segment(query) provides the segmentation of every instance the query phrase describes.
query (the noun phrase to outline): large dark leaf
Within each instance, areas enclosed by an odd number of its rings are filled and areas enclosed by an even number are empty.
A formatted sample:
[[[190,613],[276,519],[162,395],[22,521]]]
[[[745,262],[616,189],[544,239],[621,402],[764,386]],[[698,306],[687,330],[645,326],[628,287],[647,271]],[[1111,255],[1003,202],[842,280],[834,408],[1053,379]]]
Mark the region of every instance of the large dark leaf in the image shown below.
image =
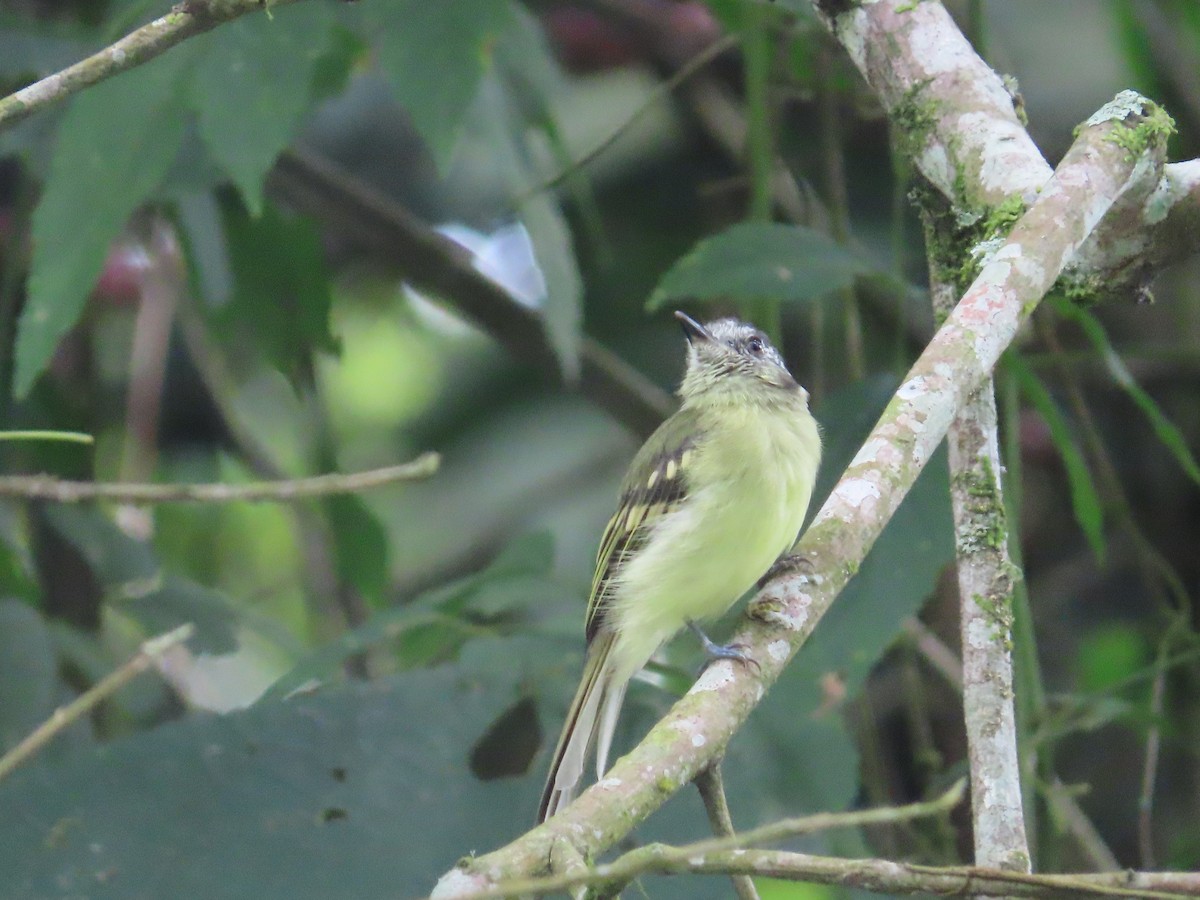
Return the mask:
[[[497,845],[521,832],[525,818],[516,812],[533,804],[530,787],[512,779],[480,780],[470,770],[478,739],[517,701],[511,679],[466,677],[445,668],[411,673],[384,683],[351,687],[259,706],[228,716],[196,716],[77,757],[68,765],[27,769],[0,786],[0,806],[15,813],[0,822],[0,894],[12,900],[88,897],[126,900],[320,897],[324,900],[366,900],[426,895],[438,875],[465,853]],[[496,646],[495,656],[510,660],[519,654]]]

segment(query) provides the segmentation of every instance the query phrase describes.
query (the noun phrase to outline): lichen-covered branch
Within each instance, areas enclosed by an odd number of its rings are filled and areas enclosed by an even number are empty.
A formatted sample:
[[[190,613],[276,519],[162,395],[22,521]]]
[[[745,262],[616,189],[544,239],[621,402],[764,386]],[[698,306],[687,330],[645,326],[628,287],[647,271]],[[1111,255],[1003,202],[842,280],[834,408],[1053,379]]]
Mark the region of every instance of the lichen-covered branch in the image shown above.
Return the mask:
[[[185,0],[176,5],[165,15],[139,28],[102,50],[86,58],[0,99],[0,129],[15,123],[90,86],[148,61],[187,39],[247,13],[262,12],[266,7],[283,6],[296,0]]]
[[[1052,172],[1025,129],[1021,101],[1014,85],[1001,78],[976,53],[941,3],[890,0],[868,3],[814,0],[814,7],[882,103],[897,134],[900,146],[923,176],[950,201],[964,221],[980,221],[1004,206],[1028,207]],[[1190,256],[1200,248],[1196,238],[1200,221],[1200,160],[1164,166],[1160,187],[1149,198],[1140,195],[1119,205],[1077,254],[1064,276],[1065,287],[1075,294],[1143,294],[1149,273],[1161,265]]]
[[[645,849],[659,855],[639,860],[639,875],[740,875],[837,886],[887,895],[916,895],[942,897],[977,897],[985,895],[1062,900],[1066,898],[1139,898],[1143,900],[1175,900],[1180,897],[1195,897],[1200,890],[1200,873],[1118,871],[1099,873],[1061,874],[1027,874],[975,866],[928,866],[881,859],[849,859],[775,850],[731,850],[694,855],[665,854],[660,844]],[[581,874],[572,879],[562,878],[522,881],[520,896],[540,896],[561,891],[566,884],[606,884],[610,880],[607,867],[602,873]],[[477,898],[510,897],[515,894],[486,893]]]
[[[631,850],[612,862],[574,872],[543,878],[507,881],[464,896],[476,900],[550,893],[585,886],[597,889],[602,896],[614,896],[635,879],[645,874],[683,871],[709,858],[724,858],[731,853],[735,856],[750,848],[788,838],[831,830],[881,824],[893,824],[947,813],[960,803],[965,792],[965,782],[961,779],[933,800],[892,807],[882,807],[838,813],[826,812],[781,820],[740,833],[734,833],[682,846],[651,844]]]
[[[986,378],[1019,327],[1114,202],[1126,192],[1148,193],[1160,177],[1166,134],[1156,130],[1139,153],[1129,153],[1124,136],[1160,113],[1152,103],[1124,94],[1087,122],[1054,176],[989,261],[916,363],[798,546],[813,574],[778,576],[764,587],[735,638],[758,666],[741,666],[725,660],[714,663],[634,751],[617,761],[604,778],[558,815],[498,851],[461,862],[441,883],[438,896],[459,896],[508,879],[544,872],[557,844],[569,844],[586,860],[612,846],[717,757],[806,638],[858,566],[945,434],[953,417]]]
[[[948,436],[951,494],[955,528],[963,672],[963,699],[971,789],[975,865],[1009,871],[1030,872],[1031,865],[1024,820],[1013,689],[1012,628],[1013,568],[1007,552],[1008,531],[1001,486],[997,417],[993,382],[990,378],[968,399],[950,426]],[[930,257],[930,286],[935,315],[948,316],[957,300],[957,286],[938,277],[945,264]],[[931,216],[927,216],[927,229],[938,227]],[[941,242],[927,239],[927,247],[937,247]]]

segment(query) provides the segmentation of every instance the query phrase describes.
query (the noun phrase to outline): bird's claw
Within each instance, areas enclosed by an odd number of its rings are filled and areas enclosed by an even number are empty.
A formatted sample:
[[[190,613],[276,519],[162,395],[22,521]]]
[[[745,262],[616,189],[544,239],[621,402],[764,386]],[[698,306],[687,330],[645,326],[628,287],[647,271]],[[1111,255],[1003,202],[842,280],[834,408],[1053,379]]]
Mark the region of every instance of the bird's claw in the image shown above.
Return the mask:
[[[803,556],[786,554],[775,561],[757,583],[759,589],[763,588],[766,584],[778,577],[796,572],[805,571],[811,574],[813,570],[812,562]]]
[[[700,671],[702,672],[713,662],[717,660],[732,660],[751,666],[757,671],[760,667],[756,660],[747,653],[745,645],[735,643],[726,645],[715,644],[694,622],[689,621],[688,626],[696,635],[707,658]]]

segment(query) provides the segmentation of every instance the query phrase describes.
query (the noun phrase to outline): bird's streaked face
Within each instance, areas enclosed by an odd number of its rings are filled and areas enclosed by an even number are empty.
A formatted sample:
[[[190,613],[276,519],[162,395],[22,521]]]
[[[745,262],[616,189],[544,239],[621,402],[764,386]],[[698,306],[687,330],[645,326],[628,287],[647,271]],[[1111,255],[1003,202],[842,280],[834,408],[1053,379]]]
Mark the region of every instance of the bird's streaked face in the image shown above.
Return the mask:
[[[780,390],[789,394],[803,391],[787,369],[781,356],[762,331],[749,324],[733,318],[722,318],[702,325],[682,312],[675,312],[689,340],[687,368],[680,390],[684,400],[702,395],[711,397],[726,396],[735,400],[751,400],[758,398],[767,401]]]

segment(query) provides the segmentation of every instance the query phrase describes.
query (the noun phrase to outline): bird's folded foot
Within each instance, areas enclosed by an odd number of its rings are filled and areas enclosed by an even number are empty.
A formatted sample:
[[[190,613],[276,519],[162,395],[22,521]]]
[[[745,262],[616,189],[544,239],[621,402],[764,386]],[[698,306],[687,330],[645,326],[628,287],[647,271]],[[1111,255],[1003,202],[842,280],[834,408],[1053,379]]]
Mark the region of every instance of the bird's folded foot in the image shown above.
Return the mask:
[[[763,588],[767,583],[776,578],[784,575],[799,572],[812,573],[813,569],[812,563],[805,556],[785,554],[775,561],[768,570],[759,580],[757,584],[759,589]]]
[[[714,661],[724,659],[736,661],[752,666],[756,670],[760,669],[757,661],[748,655],[744,646],[738,644],[720,645],[712,641],[695,622],[688,620],[687,625],[697,637],[707,658],[701,669],[701,671]]]

